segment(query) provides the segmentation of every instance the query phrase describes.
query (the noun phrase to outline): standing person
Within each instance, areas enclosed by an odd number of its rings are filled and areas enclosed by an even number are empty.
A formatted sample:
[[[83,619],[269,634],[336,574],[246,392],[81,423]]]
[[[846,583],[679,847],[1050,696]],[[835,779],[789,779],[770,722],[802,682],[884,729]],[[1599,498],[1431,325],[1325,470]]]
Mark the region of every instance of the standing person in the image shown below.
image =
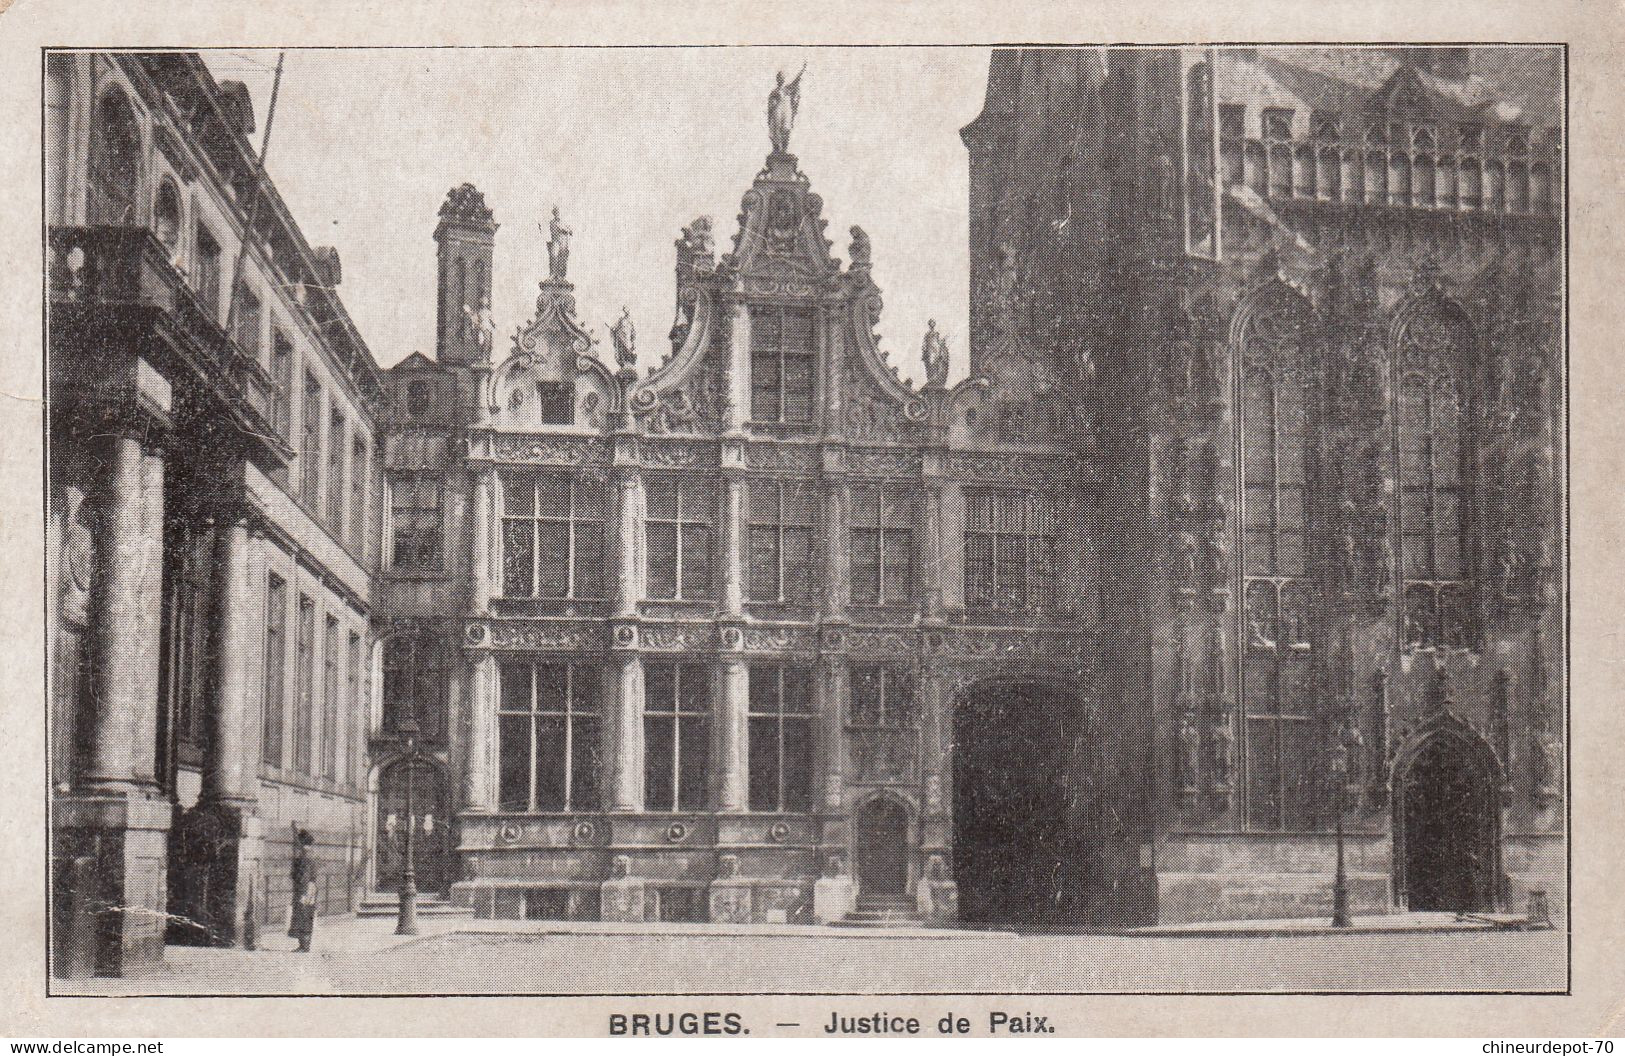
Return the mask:
[[[317,905],[317,889],[318,865],[309,851],[315,840],[307,830],[298,827],[296,831],[294,851],[291,866],[292,907],[288,935],[298,938],[298,952],[310,952]]]

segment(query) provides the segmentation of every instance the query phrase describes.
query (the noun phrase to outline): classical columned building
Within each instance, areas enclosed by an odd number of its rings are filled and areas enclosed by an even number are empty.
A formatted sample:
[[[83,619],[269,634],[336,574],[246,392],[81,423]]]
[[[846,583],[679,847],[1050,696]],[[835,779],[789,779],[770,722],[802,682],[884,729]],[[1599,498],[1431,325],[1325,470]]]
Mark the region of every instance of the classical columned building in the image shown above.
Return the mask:
[[[247,927],[283,924],[291,900],[287,861],[295,825],[311,831],[322,867],[320,912],[347,912],[364,862],[364,736],[379,482],[371,428],[381,379],[337,296],[338,255],[308,246],[249,146],[254,110],[241,82],[216,82],[196,54],[51,54],[47,60],[46,152],[48,253],[48,621],[54,968],[57,975],[118,974],[160,960],[164,942],[233,944]]]

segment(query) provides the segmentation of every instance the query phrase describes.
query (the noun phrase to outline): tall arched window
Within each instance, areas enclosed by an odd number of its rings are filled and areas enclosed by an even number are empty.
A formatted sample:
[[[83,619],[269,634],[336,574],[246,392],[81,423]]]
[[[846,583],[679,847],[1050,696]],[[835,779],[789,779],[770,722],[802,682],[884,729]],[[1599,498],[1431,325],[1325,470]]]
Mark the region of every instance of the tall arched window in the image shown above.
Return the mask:
[[[1393,154],[1390,159],[1390,176],[1389,187],[1391,204],[1398,206],[1409,206],[1411,202],[1411,168],[1409,158],[1401,154]]]
[[[1505,179],[1503,166],[1498,162],[1491,162],[1485,168],[1485,196],[1484,209],[1492,211],[1503,211],[1505,207]]]
[[[1462,519],[1462,405],[1457,385],[1448,374],[1407,373],[1399,385],[1399,448],[1401,565],[1405,582],[1405,640],[1407,648],[1425,648],[1466,642],[1469,629],[1458,622],[1467,614],[1459,599],[1464,577],[1464,537]]]
[[[1460,165],[1458,195],[1461,208],[1467,210],[1477,210],[1481,203],[1481,174],[1478,162],[1473,159],[1463,159]]]
[[[1549,210],[1551,206],[1551,188],[1549,170],[1544,164],[1537,163],[1531,167],[1530,188],[1532,207],[1536,212],[1544,212]]]
[[[1387,163],[1382,153],[1372,152],[1366,155],[1365,176],[1365,201],[1369,204],[1386,204],[1388,184],[1387,177]]]
[[[411,714],[418,724],[420,740],[430,742],[444,738],[448,693],[449,649],[437,638],[407,635],[388,639],[384,645],[383,684],[383,731],[388,734],[399,731],[406,716]]]
[[[1439,207],[1454,209],[1457,203],[1457,170],[1454,161],[1450,159],[1441,159],[1438,164],[1436,178],[1437,187],[1436,196]]]
[[[1259,293],[1239,338],[1243,367],[1241,421],[1242,514],[1241,569],[1244,577],[1242,698],[1247,827],[1262,830],[1298,830],[1316,827],[1316,766],[1323,756],[1316,742],[1315,671],[1322,611],[1312,554],[1312,497],[1314,493],[1315,368],[1309,357],[1313,318],[1307,305],[1283,286]]]
[[[139,195],[140,155],[140,132],[130,103],[122,92],[114,89],[102,96],[97,105],[91,137],[87,215],[90,225],[133,225],[136,221]]]
[[[1337,150],[1330,148],[1321,150],[1319,157],[1318,186],[1318,195],[1321,200],[1337,201],[1341,199],[1342,177],[1342,165]]]
[[[1344,201],[1359,202],[1363,197],[1364,182],[1363,177],[1363,163],[1361,155],[1356,151],[1347,151],[1342,156],[1342,185]]]
[[[1522,162],[1514,162],[1508,166],[1507,179],[1507,207],[1509,211],[1522,213],[1529,211],[1530,192],[1528,170]]]
[[[1280,198],[1290,197],[1292,193],[1292,180],[1293,156],[1290,148],[1284,145],[1277,145],[1270,150],[1269,161],[1269,193],[1271,197]]]
[[[1436,178],[1433,160],[1427,156],[1421,156],[1416,159],[1414,170],[1414,178],[1413,201],[1418,206],[1431,209],[1436,203]]]
[[[1294,193],[1301,198],[1315,198],[1316,175],[1315,170],[1315,157],[1312,147],[1305,145],[1297,149],[1294,159]]]
[[[1268,172],[1267,156],[1261,143],[1254,141],[1246,143],[1244,153],[1244,160],[1247,184],[1252,191],[1260,196],[1266,195],[1268,190],[1267,176]]]

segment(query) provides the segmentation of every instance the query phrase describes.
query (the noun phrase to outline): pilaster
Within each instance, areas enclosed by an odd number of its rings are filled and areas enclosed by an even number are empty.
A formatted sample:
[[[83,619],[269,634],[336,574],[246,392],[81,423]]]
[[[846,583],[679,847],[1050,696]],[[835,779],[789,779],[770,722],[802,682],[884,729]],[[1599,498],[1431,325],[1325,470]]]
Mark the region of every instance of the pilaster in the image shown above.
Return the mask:
[[[643,747],[644,673],[641,657],[635,652],[617,653],[614,673],[615,691],[612,697],[614,712],[610,726],[614,737],[610,769],[611,781],[609,809],[616,812],[635,812],[643,810]]]
[[[748,746],[749,670],[742,656],[723,656],[719,666],[719,683],[716,748],[717,797],[716,808],[721,813],[736,813],[748,810]]]

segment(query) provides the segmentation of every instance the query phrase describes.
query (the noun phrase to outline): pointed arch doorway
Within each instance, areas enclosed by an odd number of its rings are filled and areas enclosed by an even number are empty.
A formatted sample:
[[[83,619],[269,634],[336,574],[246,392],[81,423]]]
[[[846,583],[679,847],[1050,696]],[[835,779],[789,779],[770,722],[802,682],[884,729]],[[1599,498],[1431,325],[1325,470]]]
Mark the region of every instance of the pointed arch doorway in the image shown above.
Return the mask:
[[[1086,773],[1086,725],[1081,700],[1055,687],[1031,681],[995,681],[975,685],[961,695],[955,709],[952,754],[953,786],[954,876],[958,887],[959,915],[962,922],[1065,929],[1088,923],[1089,881],[1098,874],[1098,845],[1086,820],[1091,797]]]
[[[1495,909],[1499,884],[1499,767],[1490,749],[1472,732],[1445,728],[1422,736],[1397,762],[1394,781],[1395,885],[1400,901],[1411,911],[1483,912]]]

